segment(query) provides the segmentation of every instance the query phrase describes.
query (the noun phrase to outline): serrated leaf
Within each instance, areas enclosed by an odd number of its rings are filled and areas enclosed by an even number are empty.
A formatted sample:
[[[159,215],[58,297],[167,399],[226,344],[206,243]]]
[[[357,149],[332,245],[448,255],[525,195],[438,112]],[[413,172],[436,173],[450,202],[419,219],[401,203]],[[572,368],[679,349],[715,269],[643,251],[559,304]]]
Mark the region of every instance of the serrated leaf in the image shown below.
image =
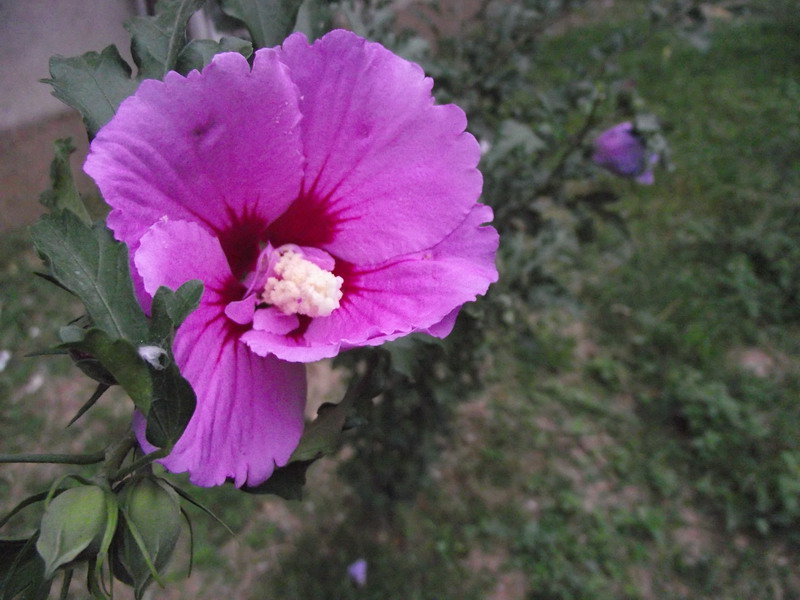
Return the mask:
[[[260,48],[275,46],[279,44],[293,31],[299,10],[303,0],[222,0],[221,5],[223,12],[243,22],[250,33],[255,47]]]
[[[29,539],[15,540],[0,540],[0,600],[46,600],[49,595],[52,580],[46,580],[44,576],[45,563],[35,549],[35,537]]]
[[[199,303],[203,288],[202,282],[195,280],[187,282],[174,292],[166,288],[159,289],[153,304],[153,320],[146,317],[135,296],[130,276],[127,246],[114,240],[110,231],[101,223],[89,228],[67,210],[55,214],[46,216],[30,229],[36,248],[47,262],[53,276],[61,285],[81,299],[86,307],[93,327],[88,329],[75,325],[64,327],[60,331],[65,348],[83,353],[78,359],[87,363],[78,365],[88,374],[105,384],[119,383],[132,398],[136,406],[148,419],[147,438],[157,447],[170,447],[179,438],[194,411],[196,398],[191,386],[180,374],[171,353],[173,331]],[[148,361],[148,351],[158,350],[167,357],[163,365],[155,365]]]
[[[254,494],[271,494],[276,495],[287,500],[302,500],[303,496],[303,488],[306,482],[306,473],[308,469],[315,460],[307,460],[291,462],[284,467],[276,468],[268,480],[257,486],[248,487],[246,486],[242,488],[243,491]]]
[[[198,280],[191,280],[186,282],[174,291],[164,286],[159,287],[153,299],[150,326],[150,340],[157,343],[168,338],[173,329],[177,329],[182,324],[186,317],[198,307],[204,288],[202,281]]]
[[[253,45],[249,41],[234,37],[223,37],[219,42],[205,39],[199,40],[193,40],[183,48],[176,61],[175,70],[182,74],[186,74],[193,70],[201,71],[212,59],[215,55],[224,52],[238,52],[248,59],[253,54]]]
[[[135,17],[126,22],[125,26],[131,35],[131,51],[138,70],[138,79],[162,79],[167,72],[174,69],[179,55],[186,44],[186,27],[190,18],[202,5],[205,0],[161,0],[156,4],[156,17]]]
[[[147,333],[147,320],[139,305],[134,293],[129,269],[127,246],[116,241],[102,222],[90,228],[69,211],[62,211],[56,214],[47,215],[31,227],[31,233],[37,250],[46,260],[54,278],[83,302],[95,326],[105,331],[113,338],[124,338],[136,343],[144,343]]]
[[[53,86],[53,95],[63,102],[81,113],[90,138],[113,117],[120,103],[136,91],[138,83],[131,79],[131,67],[122,59],[116,47],[112,45],[105,48],[101,53],[89,52],[77,57],[68,58],[61,56],[55,56],[50,59],[49,67],[51,78],[42,81]]]
[[[75,184],[70,165],[69,157],[75,150],[70,137],[54,141],[55,156],[50,167],[51,188],[40,195],[40,202],[51,211],[64,209],[72,212],[87,225],[92,222]]]

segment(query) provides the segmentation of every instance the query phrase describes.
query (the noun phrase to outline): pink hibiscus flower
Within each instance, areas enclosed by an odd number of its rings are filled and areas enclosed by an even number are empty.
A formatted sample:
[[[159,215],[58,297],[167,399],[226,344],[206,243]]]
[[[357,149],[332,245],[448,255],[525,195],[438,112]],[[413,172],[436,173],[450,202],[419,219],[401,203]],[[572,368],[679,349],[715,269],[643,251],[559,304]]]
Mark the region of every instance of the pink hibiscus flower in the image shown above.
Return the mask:
[[[231,478],[237,486],[260,484],[289,459],[302,434],[306,389],[304,363],[333,356],[343,349],[380,343],[420,330],[442,337],[450,333],[460,306],[484,293],[497,276],[494,260],[498,242],[490,208],[476,203],[482,188],[478,143],[466,130],[465,113],[454,105],[436,106],[431,95],[432,82],[419,67],[349,32],[336,30],[310,46],[303,34],[293,34],[281,47],[256,51],[252,66],[239,53],[218,54],[202,73],[168,73],[164,81],[146,80],[94,139],[85,167],[112,208],[107,225],[130,247],[137,290],[145,308],[160,285],[174,289],[190,279],[201,279],[206,287],[200,305],[177,331],[173,348],[178,367],[197,393],[197,409],[182,437],[163,463],[173,472],[189,472],[193,483],[210,487]]]

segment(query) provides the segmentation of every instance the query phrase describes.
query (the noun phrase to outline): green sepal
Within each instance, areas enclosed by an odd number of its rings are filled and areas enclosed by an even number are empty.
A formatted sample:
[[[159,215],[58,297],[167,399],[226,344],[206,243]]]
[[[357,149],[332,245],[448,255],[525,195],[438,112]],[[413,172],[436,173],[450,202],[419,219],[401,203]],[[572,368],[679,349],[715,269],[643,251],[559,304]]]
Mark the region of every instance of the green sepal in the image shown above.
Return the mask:
[[[49,67],[51,78],[41,80],[53,87],[53,95],[64,103],[80,112],[90,138],[113,117],[120,103],[135,92],[138,83],[131,79],[131,68],[121,57],[116,47],[112,45],[99,52],[89,52],[77,57],[68,58],[61,56],[51,56]]]
[[[298,13],[303,0],[221,0],[221,6],[223,11],[230,16],[242,21],[250,32],[255,48],[263,48],[279,45],[294,29]]]
[[[122,581],[133,585],[136,599],[140,599],[149,584],[154,580],[161,585],[160,574],[169,560],[176,546],[181,530],[180,516],[181,510],[179,497],[175,490],[158,478],[149,475],[135,478],[125,485],[119,495],[121,509],[123,516],[114,544],[114,557],[115,575]]]
[[[223,37],[219,42],[205,39],[190,41],[183,49],[177,59],[175,70],[184,75],[193,70],[202,71],[210,62],[215,55],[224,52],[238,52],[248,59],[253,54],[253,46],[251,42],[237,37]]]
[[[73,424],[95,404],[110,387],[110,385],[103,383],[98,383],[98,385],[93,393],[90,397],[78,411],[75,416],[71,419],[67,425],[68,428]]]
[[[51,211],[64,210],[69,210],[88,226],[91,222],[91,218],[77,189],[72,173],[69,158],[75,149],[70,138],[59,139],[54,142],[55,155],[50,167],[51,188],[40,195],[40,203]]]
[[[35,547],[44,561],[44,576],[49,580],[58,568],[74,560],[85,551],[94,555],[98,552],[106,529],[108,511],[107,502],[107,492],[98,486],[85,485],[68,489],[52,499],[46,508],[40,526],[40,534]]]
[[[205,0],[160,0],[156,6],[156,17],[135,17],[125,22],[125,27],[131,35],[131,52],[138,69],[137,78],[142,79],[162,79],[167,72],[174,70],[179,56],[186,43],[186,27],[190,18],[202,5]]]

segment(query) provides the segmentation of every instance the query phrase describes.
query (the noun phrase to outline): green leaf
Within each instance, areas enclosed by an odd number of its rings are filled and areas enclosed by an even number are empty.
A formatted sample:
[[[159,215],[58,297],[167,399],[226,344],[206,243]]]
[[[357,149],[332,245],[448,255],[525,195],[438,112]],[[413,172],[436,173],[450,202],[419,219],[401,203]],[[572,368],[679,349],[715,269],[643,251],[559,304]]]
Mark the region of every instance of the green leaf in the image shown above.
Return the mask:
[[[105,331],[113,338],[124,338],[134,343],[143,343],[147,335],[147,320],[139,305],[134,293],[129,268],[127,247],[114,239],[110,231],[101,222],[90,228],[68,210],[45,216],[30,228],[36,249],[46,260],[53,276],[61,285],[80,298],[84,304],[95,326]]]
[[[196,406],[196,396],[190,384],[181,375],[174,362],[163,370],[157,372],[154,376],[154,383],[153,400],[147,415],[146,439],[152,444],[161,448],[170,448],[179,439],[192,416]]]
[[[103,330],[96,328],[86,330],[83,340],[64,345],[68,348],[76,349],[91,355],[95,359],[110,373],[113,378],[129,395],[138,409],[145,414],[150,410],[155,386],[150,369],[133,344],[125,339],[113,339]]]
[[[306,482],[306,472],[310,466],[316,460],[306,460],[291,462],[284,467],[276,468],[268,480],[257,486],[249,487],[243,487],[242,490],[248,493],[257,494],[273,494],[288,500],[302,500],[303,496],[303,488]]]
[[[333,12],[329,2],[326,0],[305,0],[302,5],[298,13],[295,26],[295,30],[303,32],[307,37],[309,42],[313,42],[317,39],[321,37],[331,29],[331,23],[333,16]]]
[[[190,280],[182,285],[175,292],[162,285],[157,291],[153,299],[151,314],[150,333],[150,339],[154,342],[164,341],[171,332],[182,324],[186,317],[198,307],[204,288],[202,281],[198,280]]]
[[[248,59],[253,54],[253,45],[249,41],[234,37],[223,37],[219,42],[205,39],[192,41],[184,47],[177,59],[175,70],[182,74],[186,74],[193,70],[201,71],[217,53],[234,51],[238,52]]]
[[[46,600],[49,595],[52,580],[46,580],[44,576],[44,562],[35,549],[36,536],[32,538],[19,540],[0,540],[0,600]]]
[[[50,59],[49,67],[51,79],[41,80],[53,86],[53,95],[63,102],[81,113],[90,138],[113,117],[120,103],[136,91],[138,83],[131,79],[131,67],[122,59],[116,47],[112,45],[105,48],[101,53],[89,52],[77,57],[67,58],[60,56],[55,56]]]
[[[51,189],[44,192],[40,195],[40,202],[51,211],[56,211],[62,209],[71,211],[82,221],[87,225],[91,224],[91,219],[75,184],[70,166],[69,157],[75,150],[70,138],[59,139],[54,142],[55,155],[50,168]]]
[[[254,46],[258,48],[271,47],[279,44],[293,31],[299,10],[303,0],[222,0],[221,5],[223,11],[229,15],[243,22],[251,34]]]
[[[172,356],[171,348],[174,330],[199,303],[203,289],[202,282],[195,280],[187,282],[174,292],[166,288],[159,289],[153,302],[153,319],[146,318],[135,296],[130,276],[127,246],[114,240],[110,231],[101,223],[89,228],[68,211],[46,216],[31,228],[35,246],[48,263],[52,275],[58,283],[81,299],[86,307],[93,327],[88,329],[75,325],[60,328],[64,348],[81,353],[76,364],[91,376],[106,384],[119,383],[132,398],[136,406],[148,419],[147,438],[158,447],[170,447],[179,438],[192,415],[196,404],[196,397],[189,383],[181,376]]]
[[[161,0],[156,4],[156,17],[135,17],[126,22],[125,26],[131,35],[131,51],[138,70],[138,79],[162,79],[165,74],[175,68],[179,55],[186,44],[186,27],[190,18],[202,5],[205,0]]]

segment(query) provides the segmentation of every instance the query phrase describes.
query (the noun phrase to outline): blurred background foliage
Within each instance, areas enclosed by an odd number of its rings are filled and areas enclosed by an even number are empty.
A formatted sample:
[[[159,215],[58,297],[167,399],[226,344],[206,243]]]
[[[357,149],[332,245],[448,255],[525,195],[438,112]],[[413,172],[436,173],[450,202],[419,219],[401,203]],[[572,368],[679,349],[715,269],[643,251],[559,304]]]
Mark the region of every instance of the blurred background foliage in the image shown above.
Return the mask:
[[[800,596],[800,580],[794,567],[800,557],[800,296],[800,7],[789,0],[691,1],[675,0],[491,0],[469,3],[344,0],[304,3],[297,24],[313,38],[332,26],[346,26],[419,63],[434,80],[436,99],[461,105],[483,150],[484,202],[492,206],[501,236],[500,281],[483,300],[465,307],[452,336],[442,342],[415,335],[375,350],[350,352],[311,372],[317,401],[341,398],[343,380],[362,369],[369,352],[379,352],[385,391],[352,418],[340,454],[312,466],[302,503],[246,495],[226,487],[197,492],[238,533],[235,539],[209,519],[195,518],[195,572],[187,582],[181,556],[173,560],[173,585],[153,597],[187,598],[508,599],[792,598]],[[0,428],[9,452],[29,448],[30,437],[81,444],[127,419],[128,404],[100,403],[78,441],[41,416],[42,401],[67,420],[81,403],[83,388],[57,359],[21,359],[24,352],[36,349],[69,310],[55,292],[27,275],[36,264],[21,232],[10,232],[0,242],[3,295],[1,314]],[[592,139],[620,121],[633,121],[660,158],[653,187],[618,178],[591,164]],[[1,497],[13,498],[39,480],[6,466],[0,472]],[[367,584],[361,588],[347,578],[347,566],[360,557],[368,561]],[[238,27],[217,17],[221,29]]]

